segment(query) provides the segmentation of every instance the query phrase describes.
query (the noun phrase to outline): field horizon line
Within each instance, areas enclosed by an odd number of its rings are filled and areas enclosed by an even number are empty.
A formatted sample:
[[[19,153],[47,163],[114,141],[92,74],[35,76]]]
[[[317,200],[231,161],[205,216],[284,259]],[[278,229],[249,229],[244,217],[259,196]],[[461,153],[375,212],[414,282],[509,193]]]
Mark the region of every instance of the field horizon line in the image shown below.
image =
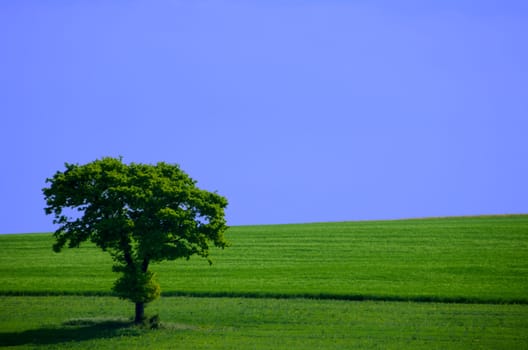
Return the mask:
[[[412,217],[390,218],[368,219],[339,220],[331,221],[296,222],[285,223],[243,224],[231,225],[227,227],[245,227],[268,226],[281,226],[296,225],[327,224],[350,223],[386,222],[403,221],[438,220],[447,219],[445,220],[455,219],[482,218],[515,217],[528,216],[528,213],[505,213],[501,214],[478,214],[458,215],[436,216]],[[41,231],[37,232],[0,232],[0,235],[10,235],[53,234],[53,231]]]

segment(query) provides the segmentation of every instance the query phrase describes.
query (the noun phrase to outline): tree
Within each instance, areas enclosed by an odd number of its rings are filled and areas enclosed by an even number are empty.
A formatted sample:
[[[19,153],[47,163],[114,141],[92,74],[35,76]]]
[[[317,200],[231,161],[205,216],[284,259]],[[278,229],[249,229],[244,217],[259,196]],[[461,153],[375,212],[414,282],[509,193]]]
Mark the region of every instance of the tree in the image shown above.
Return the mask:
[[[135,302],[135,323],[141,323],[144,318],[144,306],[159,296],[160,288],[153,274],[149,269],[151,263],[190,257],[196,255],[206,258],[211,263],[208,257],[211,243],[223,249],[227,245],[223,234],[227,228],[224,211],[228,201],[220,195],[197,188],[196,182],[177,166],[161,162],[154,165],[130,163],[126,164],[119,158],[106,157],[84,165],[65,163],[66,170],[56,172],[53,177],[46,180],[50,185],[42,190],[47,203],[46,214],[54,216],[54,223],[60,225],[54,234],[56,240],[52,249],[58,253],[64,246],[77,247],[88,239],[103,250],[110,253],[114,261],[113,270],[121,274],[112,288],[120,298]]]

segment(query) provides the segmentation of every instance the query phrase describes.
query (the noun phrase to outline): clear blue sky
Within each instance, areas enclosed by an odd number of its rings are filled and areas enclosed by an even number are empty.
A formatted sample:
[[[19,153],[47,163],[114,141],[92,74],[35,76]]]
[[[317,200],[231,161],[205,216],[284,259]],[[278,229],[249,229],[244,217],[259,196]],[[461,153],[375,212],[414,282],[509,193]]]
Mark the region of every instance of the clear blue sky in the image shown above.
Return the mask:
[[[416,1],[274,0],[48,1],[0,1],[0,145],[2,165],[0,176],[0,233],[52,231],[52,218],[44,216],[42,189],[45,179],[63,168],[64,162],[85,163],[104,156],[123,156],[126,162],[167,162],[180,164],[203,188],[217,191],[230,201],[227,213],[229,225],[288,223],[483,214],[528,213],[528,1]]]

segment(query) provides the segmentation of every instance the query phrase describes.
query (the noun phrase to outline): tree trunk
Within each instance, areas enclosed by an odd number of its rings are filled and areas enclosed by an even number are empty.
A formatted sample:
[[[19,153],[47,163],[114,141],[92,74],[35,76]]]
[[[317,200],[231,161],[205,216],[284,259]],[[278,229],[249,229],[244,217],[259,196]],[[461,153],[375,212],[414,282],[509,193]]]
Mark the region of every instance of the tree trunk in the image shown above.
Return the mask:
[[[144,318],[144,304],[143,302],[139,302],[135,304],[135,318],[134,322],[135,324],[139,324],[143,322]]]

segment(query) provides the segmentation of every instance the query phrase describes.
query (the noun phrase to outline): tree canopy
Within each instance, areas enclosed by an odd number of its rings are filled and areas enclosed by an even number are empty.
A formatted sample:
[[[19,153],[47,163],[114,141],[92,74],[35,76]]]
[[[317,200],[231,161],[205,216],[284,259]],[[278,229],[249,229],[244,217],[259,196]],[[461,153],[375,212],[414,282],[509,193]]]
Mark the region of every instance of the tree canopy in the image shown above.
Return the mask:
[[[113,269],[122,274],[112,288],[120,297],[136,303],[136,322],[141,322],[144,305],[159,296],[160,290],[153,273],[149,269],[149,263],[186,258],[196,255],[209,259],[209,249],[211,244],[221,248],[227,247],[223,232],[227,229],[224,211],[228,203],[226,198],[215,193],[200,189],[196,185],[196,181],[191,178],[176,165],[160,162],[154,165],[133,163],[125,164],[121,158],[106,157],[84,165],[65,163],[65,170],[57,172],[45,181],[50,185],[43,190],[47,205],[45,209],[46,214],[54,216],[54,223],[60,225],[54,234],[56,241],[52,247],[57,253],[64,247],[78,247],[81,243],[89,240],[105,251],[110,253],[115,263]]]

